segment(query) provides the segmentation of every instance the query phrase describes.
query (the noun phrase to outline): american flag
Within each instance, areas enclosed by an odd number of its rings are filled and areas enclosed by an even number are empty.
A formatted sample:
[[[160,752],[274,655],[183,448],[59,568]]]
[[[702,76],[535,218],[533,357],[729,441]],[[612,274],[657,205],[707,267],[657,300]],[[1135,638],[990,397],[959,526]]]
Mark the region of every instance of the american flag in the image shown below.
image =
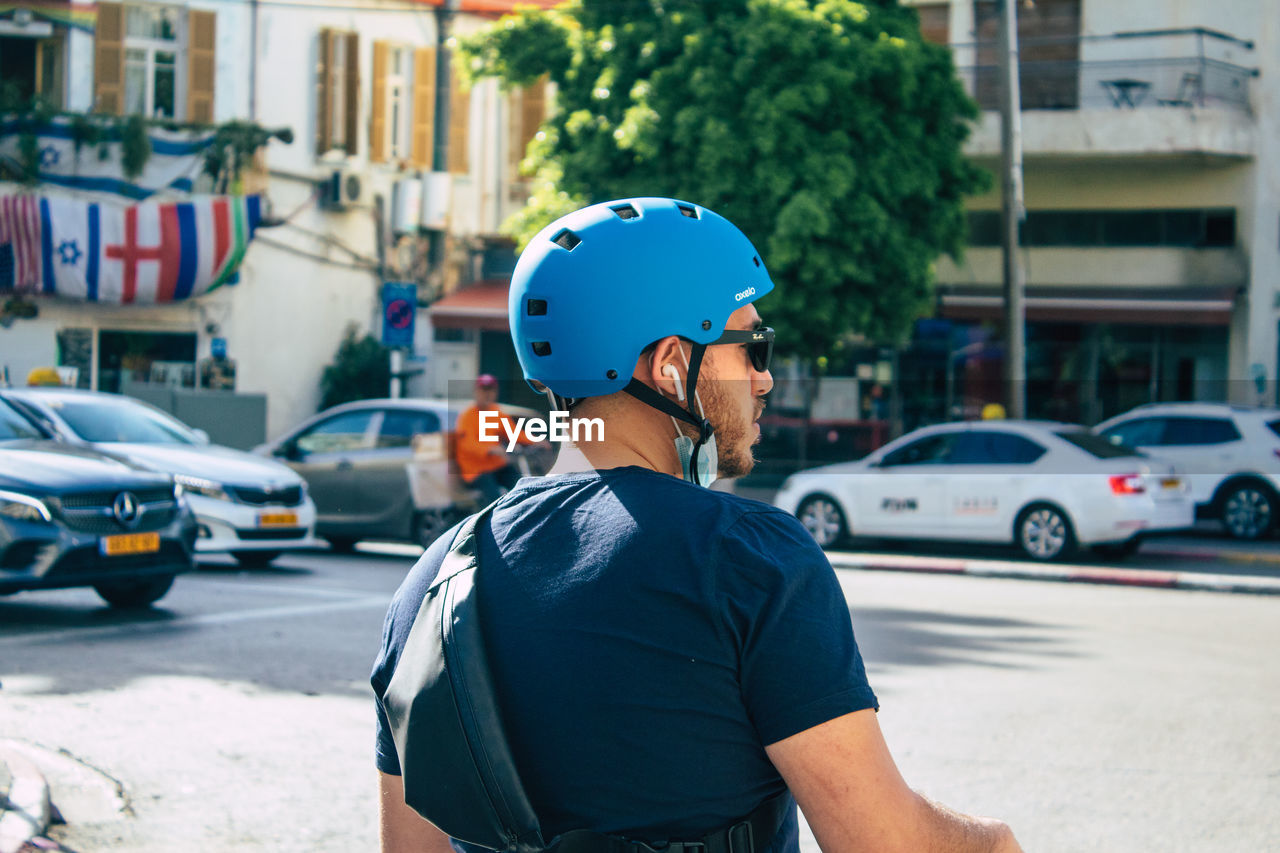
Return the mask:
[[[40,266],[40,246],[41,234],[39,204],[36,196],[26,195],[0,195],[0,290],[36,290],[41,277]]]

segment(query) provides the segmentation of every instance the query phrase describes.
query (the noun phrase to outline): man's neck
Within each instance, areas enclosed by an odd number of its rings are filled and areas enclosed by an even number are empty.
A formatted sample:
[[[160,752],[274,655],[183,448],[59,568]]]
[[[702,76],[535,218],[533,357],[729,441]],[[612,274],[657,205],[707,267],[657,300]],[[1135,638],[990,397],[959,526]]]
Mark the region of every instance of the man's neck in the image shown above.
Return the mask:
[[[550,473],[555,474],[636,466],[679,477],[682,471],[674,447],[675,430],[669,417],[632,398],[619,399],[603,419],[603,440],[562,445],[557,461]],[[590,419],[594,416],[589,410],[574,413],[574,420]],[[581,431],[585,435],[593,434],[590,429]]]

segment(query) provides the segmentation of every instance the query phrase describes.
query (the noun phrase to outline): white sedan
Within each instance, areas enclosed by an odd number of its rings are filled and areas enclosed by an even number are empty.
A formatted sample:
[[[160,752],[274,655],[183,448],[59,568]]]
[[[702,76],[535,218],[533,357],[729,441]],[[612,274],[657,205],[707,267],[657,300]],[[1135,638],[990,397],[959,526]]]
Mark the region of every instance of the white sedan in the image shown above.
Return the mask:
[[[170,474],[182,490],[198,522],[197,552],[229,552],[241,565],[264,566],[283,551],[318,547],[315,537],[316,509],[302,478],[283,464],[232,448],[210,444],[207,435],[190,428],[168,414],[141,401],[124,395],[60,388],[27,388],[0,390],[1,397],[70,445],[86,446],[145,468]]]
[[[1017,544],[1032,560],[1064,559],[1079,546],[1091,546],[1109,556],[1123,556],[1136,548],[1144,534],[1188,527],[1193,523],[1194,505],[1186,482],[1170,463],[1109,442],[1075,425],[1029,421],[982,421],[938,425],[919,429],[892,442],[862,460],[806,470],[787,478],[775,498],[775,505],[797,516],[819,544],[827,548],[850,535]]]

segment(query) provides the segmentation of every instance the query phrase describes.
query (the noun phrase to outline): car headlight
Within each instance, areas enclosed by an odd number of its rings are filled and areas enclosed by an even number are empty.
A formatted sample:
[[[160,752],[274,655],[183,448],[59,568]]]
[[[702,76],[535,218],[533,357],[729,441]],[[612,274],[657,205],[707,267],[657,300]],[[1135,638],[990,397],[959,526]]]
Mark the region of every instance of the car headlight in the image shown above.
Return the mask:
[[[219,500],[230,501],[230,497],[221,484],[211,480],[183,475],[174,475],[175,484],[186,494],[201,496]]]
[[[46,504],[38,498],[20,493],[0,490],[0,516],[23,521],[52,523],[52,517]]]

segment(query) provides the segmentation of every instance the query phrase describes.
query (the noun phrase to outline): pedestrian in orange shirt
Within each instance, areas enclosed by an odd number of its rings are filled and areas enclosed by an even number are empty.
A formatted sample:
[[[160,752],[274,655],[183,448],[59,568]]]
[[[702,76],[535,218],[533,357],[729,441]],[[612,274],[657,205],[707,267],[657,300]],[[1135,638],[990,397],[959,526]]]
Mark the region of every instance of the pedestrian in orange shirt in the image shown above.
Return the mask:
[[[520,478],[520,472],[510,461],[505,447],[507,435],[517,427],[497,406],[498,382],[491,374],[482,374],[476,378],[474,403],[460,415],[456,424],[456,442],[455,457],[459,475],[465,484],[480,492],[485,503],[490,503],[512,488]],[[502,424],[497,434],[503,438],[497,441],[482,441],[480,434],[480,417],[483,412],[497,412]],[[517,439],[520,444],[537,444],[522,433]]]

